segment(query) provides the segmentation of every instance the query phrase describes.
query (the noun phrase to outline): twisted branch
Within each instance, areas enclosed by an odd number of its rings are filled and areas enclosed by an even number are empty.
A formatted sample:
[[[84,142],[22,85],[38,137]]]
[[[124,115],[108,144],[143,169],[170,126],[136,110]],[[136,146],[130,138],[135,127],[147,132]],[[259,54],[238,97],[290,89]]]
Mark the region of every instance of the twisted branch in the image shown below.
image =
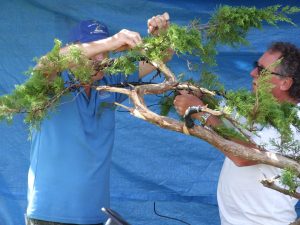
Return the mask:
[[[131,91],[124,88],[118,88],[106,86],[101,86],[97,87],[98,91],[103,91],[116,92],[128,95],[135,107],[127,108],[131,113],[133,115],[163,128],[179,132],[184,134],[184,123],[171,118],[159,115],[147,108],[147,107],[144,101],[144,94],[153,94],[162,93],[166,91],[171,90],[179,86],[183,89],[187,88],[191,88],[190,86],[178,84],[175,76],[165,64],[161,62],[152,62],[164,75],[166,79],[165,81],[159,84],[147,84],[134,87]],[[225,153],[229,153],[235,156],[280,168],[284,168],[289,167],[294,169],[300,175],[300,165],[295,161],[279,154],[265,151],[261,151],[261,149],[247,147],[229,140],[225,139],[208,128],[200,126],[196,126],[189,130],[189,134],[206,141],[218,149]],[[220,112],[206,108],[205,111],[213,114],[220,115]],[[195,89],[199,90],[199,88],[192,87]]]

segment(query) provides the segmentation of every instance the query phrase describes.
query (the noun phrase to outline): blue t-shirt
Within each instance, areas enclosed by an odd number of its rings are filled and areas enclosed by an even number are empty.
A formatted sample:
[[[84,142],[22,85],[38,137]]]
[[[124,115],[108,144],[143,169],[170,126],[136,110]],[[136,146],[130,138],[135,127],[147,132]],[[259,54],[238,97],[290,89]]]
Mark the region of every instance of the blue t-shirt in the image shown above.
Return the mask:
[[[31,160],[28,178],[28,202],[27,217],[43,220],[66,223],[85,224],[99,223],[104,221],[105,217],[101,211],[101,207],[108,207],[110,195],[109,190],[109,181],[112,149],[114,141],[115,115],[115,107],[113,103],[125,100],[127,96],[118,93],[102,92],[98,92],[92,89],[89,99],[83,90],[76,90],[63,96],[57,109],[49,112],[49,118],[44,119],[39,130],[33,132],[32,136],[31,155]],[[119,84],[126,80],[125,76],[119,75],[114,75],[110,76],[106,76],[97,84],[104,85]],[[128,82],[138,81],[138,73],[127,77]],[[65,81],[69,81],[70,77],[66,72],[61,75]]]

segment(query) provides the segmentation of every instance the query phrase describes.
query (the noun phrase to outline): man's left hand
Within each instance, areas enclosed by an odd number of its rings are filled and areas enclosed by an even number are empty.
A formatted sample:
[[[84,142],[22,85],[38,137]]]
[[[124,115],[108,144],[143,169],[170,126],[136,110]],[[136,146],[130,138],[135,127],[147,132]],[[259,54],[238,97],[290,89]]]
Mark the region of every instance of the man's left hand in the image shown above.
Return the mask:
[[[166,30],[169,26],[170,22],[169,23],[170,18],[168,13],[166,11],[164,14],[160,15],[154,16],[147,21],[148,29],[148,33],[154,35],[158,35],[160,31],[162,31]]]
[[[176,96],[173,103],[174,103],[174,107],[178,113],[179,115],[183,116],[188,107],[193,106],[202,106],[204,105],[202,101],[197,97],[193,95],[185,93],[184,91],[180,91],[181,94]]]

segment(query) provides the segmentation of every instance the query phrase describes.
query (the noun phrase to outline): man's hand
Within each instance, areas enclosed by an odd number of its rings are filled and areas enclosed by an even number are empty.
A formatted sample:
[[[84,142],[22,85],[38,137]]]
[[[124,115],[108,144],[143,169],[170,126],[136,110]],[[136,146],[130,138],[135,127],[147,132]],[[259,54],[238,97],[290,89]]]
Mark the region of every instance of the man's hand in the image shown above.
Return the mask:
[[[114,42],[112,51],[122,51],[133,48],[137,45],[142,43],[142,39],[139,33],[132,31],[124,29],[121,30],[121,31],[111,37],[113,41]]]
[[[161,32],[159,31],[166,30],[169,26],[169,20],[170,18],[168,13],[166,12],[162,15],[160,15],[154,16],[150,19],[147,21],[148,29],[148,33],[153,35],[157,35]],[[150,73],[154,70],[156,69],[152,64],[144,62],[140,62],[139,67],[139,77],[141,78]],[[172,49],[169,49],[167,53],[167,55],[163,61],[165,62],[170,61],[174,53]]]
[[[202,101],[197,97],[193,95],[187,94],[183,92],[181,92],[181,95],[177,95],[174,100],[174,107],[176,110],[181,116],[184,115],[184,114],[188,107],[193,106],[197,106],[201,105],[202,106],[204,105]]]
[[[154,35],[160,34],[159,33],[160,31],[165,30],[168,28],[170,23],[169,22],[170,18],[168,13],[166,11],[164,14],[160,15],[154,16],[150,19],[147,21],[148,29],[148,33]]]

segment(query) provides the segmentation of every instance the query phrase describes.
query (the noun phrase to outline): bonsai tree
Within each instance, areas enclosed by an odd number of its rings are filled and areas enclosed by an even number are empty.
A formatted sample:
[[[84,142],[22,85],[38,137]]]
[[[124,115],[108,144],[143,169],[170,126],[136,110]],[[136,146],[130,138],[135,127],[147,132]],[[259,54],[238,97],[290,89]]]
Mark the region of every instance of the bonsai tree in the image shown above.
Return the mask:
[[[299,142],[292,139],[292,132],[290,127],[292,123],[298,130],[300,126],[300,121],[297,115],[298,107],[291,104],[277,102],[270,92],[272,86],[267,82],[271,75],[266,69],[261,72],[265,75],[258,79],[258,88],[253,92],[242,89],[235,91],[226,89],[218,80],[218,76],[212,72],[211,68],[216,66],[217,45],[227,45],[233,47],[238,47],[249,44],[245,37],[251,28],[261,29],[264,23],[276,26],[280,21],[295,25],[287,15],[299,12],[300,8],[276,5],[260,9],[253,7],[239,7],[219,6],[206,24],[202,24],[200,20],[194,21],[187,26],[170,25],[169,29],[158,36],[145,37],[141,45],[117,55],[112,54],[110,58],[98,63],[94,63],[83,55],[74,45],[69,54],[63,55],[59,54],[62,43],[57,39],[53,48],[46,56],[36,60],[38,66],[29,69],[27,73],[29,77],[25,83],[17,86],[12,93],[0,97],[0,120],[12,121],[13,117],[20,112],[26,114],[24,122],[29,124],[31,129],[39,129],[40,122],[46,117],[49,110],[54,110],[58,104],[64,104],[60,100],[61,96],[73,90],[88,85],[99,91],[117,92],[127,95],[131,100],[132,106],[127,106],[115,103],[116,105],[124,108],[134,116],[154,124],[160,127],[193,136],[204,140],[223,152],[232,154],[236,156],[283,169],[283,173],[273,178],[267,178],[261,181],[265,186],[294,197],[300,199],[300,193],[295,192],[299,184],[296,180],[300,177]],[[118,84],[113,86],[94,86],[91,81],[91,75],[93,70],[103,70],[106,74],[113,75],[120,72],[129,76],[137,69],[135,61],[146,61],[156,67],[158,73],[164,77],[164,81],[160,83],[147,82]],[[198,63],[192,65],[188,60],[188,67],[201,67],[200,80],[185,80],[184,76],[175,74],[163,61],[169,49],[185,61],[191,57],[197,58]],[[168,117],[168,113],[171,109],[174,97],[181,90],[185,90],[195,95],[202,95],[205,106],[188,109],[183,120]],[[272,144],[282,151],[275,153],[264,151],[264,146],[259,146],[249,137],[248,132],[256,132],[255,124],[275,127],[281,135],[281,140],[274,141]],[[230,128],[224,126],[208,127],[203,124],[196,124],[191,118],[191,114],[200,111],[210,113],[231,124]],[[164,94],[160,101],[161,107],[161,113],[155,112],[148,108],[144,96],[154,94]],[[71,62],[77,66],[71,70],[75,77],[74,81],[66,84],[60,76],[51,77],[46,74],[59,73],[68,69]],[[258,152],[233,140],[237,140],[253,144]],[[279,187],[274,183],[277,178],[286,188]],[[295,155],[287,156],[285,151],[292,151]],[[226,105],[220,107],[220,102],[226,99]],[[246,118],[246,123],[239,122],[241,117]],[[234,110],[238,116],[232,116]]]

